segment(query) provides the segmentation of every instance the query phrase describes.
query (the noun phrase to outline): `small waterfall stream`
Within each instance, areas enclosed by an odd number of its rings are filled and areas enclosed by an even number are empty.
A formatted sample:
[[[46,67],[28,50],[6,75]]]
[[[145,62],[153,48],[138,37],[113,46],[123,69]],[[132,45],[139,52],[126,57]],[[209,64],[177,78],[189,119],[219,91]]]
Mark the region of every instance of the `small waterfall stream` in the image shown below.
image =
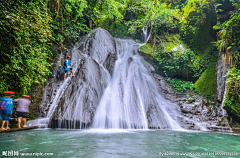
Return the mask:
[[[150,36],[150,35],[151,34],[147,35],[148,31],[147,33],[147,26],[144,26],[143,29],[142,38],[142,42],[145,43],[147,42]]]
[[[226,80],[227,82],[228,77],[225,77],[226,73],[227,73],[227,69],[230,68],[230,64],[229,64],[228,60],[224,59],[224,56],[222,52],[221,54],[219,54],[216,70],[217,70],[217,98],[220,103],[221,101],[222,112],[222,116],[226,117],[227,115],[226,111],[223,109],[223,105],[225,100],[227,89],[227,85]]]

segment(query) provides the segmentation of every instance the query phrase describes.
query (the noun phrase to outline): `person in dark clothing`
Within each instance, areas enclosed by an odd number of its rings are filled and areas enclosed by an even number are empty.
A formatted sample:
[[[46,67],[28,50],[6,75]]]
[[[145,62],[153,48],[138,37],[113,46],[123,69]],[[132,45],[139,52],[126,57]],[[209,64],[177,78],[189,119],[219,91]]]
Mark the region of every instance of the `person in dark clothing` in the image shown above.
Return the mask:
[[[66,60],[65,58],[64,64],[62,70],[63,71],[65,72],[64,77],[64,81],[66,78],[66,76],[68,71],[71,71],[73,77],[74,75],[74,73],[72,67],[73,63],[72,65],[70,60],[71,58],[69,55]]]

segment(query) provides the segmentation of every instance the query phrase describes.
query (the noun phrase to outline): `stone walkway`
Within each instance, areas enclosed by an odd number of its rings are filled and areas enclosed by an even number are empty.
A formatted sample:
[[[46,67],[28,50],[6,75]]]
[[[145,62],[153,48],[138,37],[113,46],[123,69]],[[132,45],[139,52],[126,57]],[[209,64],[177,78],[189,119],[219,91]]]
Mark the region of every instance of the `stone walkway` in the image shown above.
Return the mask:
[[[29,126],[31,127],[18,128],[14,128],[7,130],[0,130],[0,133],[9,132],[14,132],[27,130],[39,128],[38,126]]]

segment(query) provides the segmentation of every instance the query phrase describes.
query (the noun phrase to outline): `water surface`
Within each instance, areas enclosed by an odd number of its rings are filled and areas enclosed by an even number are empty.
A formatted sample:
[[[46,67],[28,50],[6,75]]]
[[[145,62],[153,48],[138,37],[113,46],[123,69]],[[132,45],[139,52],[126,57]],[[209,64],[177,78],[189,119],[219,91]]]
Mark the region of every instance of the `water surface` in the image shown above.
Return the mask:
[[[37,129],[35,130],[6,133],[0,134],[0,152],[13,150],[14,151],[19,151],[19,153],[34,153],[38,152],[47,153],[53,153],[53,156],[47,156],[50,157],[113,157],[159,157],[159,153],[188,153],[227,152],[232,152],[240,154],[240,134],[236,133],[208,132],[186,131],[160,130],[102,130],[98,129],[80,130],[54,129]],[[172,156],[163,156],[166,157],[202,157],[197,155],[187,156]],[[204,156],[207,157],[239,157],[237,156]]]

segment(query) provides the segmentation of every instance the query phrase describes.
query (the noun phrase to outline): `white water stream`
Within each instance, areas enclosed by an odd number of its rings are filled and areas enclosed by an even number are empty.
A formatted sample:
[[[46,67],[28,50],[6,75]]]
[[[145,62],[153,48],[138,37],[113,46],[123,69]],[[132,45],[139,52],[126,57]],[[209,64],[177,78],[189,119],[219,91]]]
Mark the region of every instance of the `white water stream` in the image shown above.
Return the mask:
[[[158,109],[157,114],[161,115],[159,120],[152,120],[158,127],[166,129],[182,129],[178,122],[177,118],[180,114],[179,108],[175,105],[166,100],[158,94],[157,86],[152,76],[150,75],[148,70],[142,61],[143,59],[138,53],[138,49],[140,45],[136,43],[132,40],[122,40],[118,39],[117,50],[118,59],[115,63],[114,72],[111,81],[107,87],[103,95],[96,111],[94,119],[93,128],[113,128],[117,129],[122,128],[132,129],[135,128],[140,128],[147,129],[148,127],[147,111],[151,105],[159,106],[156,108]],[[159,119],[159,117],[155,118]]]

